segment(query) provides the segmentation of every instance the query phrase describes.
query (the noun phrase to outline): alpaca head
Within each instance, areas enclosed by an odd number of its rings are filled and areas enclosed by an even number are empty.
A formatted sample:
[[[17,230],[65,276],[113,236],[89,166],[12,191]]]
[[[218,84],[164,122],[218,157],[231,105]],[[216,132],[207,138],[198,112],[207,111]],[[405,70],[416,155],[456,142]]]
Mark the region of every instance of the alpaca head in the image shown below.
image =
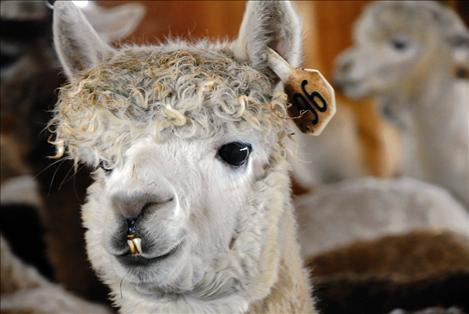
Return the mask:
[[[461,20],[455,13],[435,2],[413,1],[400,1],[388,2],[384,1],[372,4],[364,12],[355,26],[354,39],[354,47],[347,50],[338,57],[335,80],[348,96],[355,98],[397,91],[402,94],[410,91],[402,86],[420,86],[419,82],[437,73],[453,71],[453,67],[456,62],[453,51],[457,42],[454,38],[468,33]]]
[[[288,136],[284,93],[274,91],[277,80],[266,64],[265,49],[269,45],[295,66],[299,63],[301,29],[290,2],[253,2],[248,4],[238,40],[222,43],[172,41],[156,46],[112,48],[103,42],[78,10],[66,2],[56,2],[54,15],[54,36],[56,49],[71,83],[61,90],[53,124],[59,155],[64,151],[72,158],[95,168],[95,183],[89,188],[89,199],[83,210],[89,256],[95,268],[110,285],[121,282],[124,286],[137,287],[164,293],[193,291],[202,286],[212,297],[229,283],[230,289],[247,284],[238,281],[259,269],[256,265],[245,265],[233,273],[235,283],[229,277],[215,278],[215,273],[207,270],[216,267],[221,274],[222,265],[246,258],[257,259],[267,240],[264,235],[271,212],[263,194],[267,188],[259,185],[275,171],[286,174],[284,159],[284,142]],[[141,239],[141,252],[136,256],[130,254],[126,236],[129,229]],[[277,193],[288,194],[288,183],[278,181],[269,188],[279,185]],[[247,246],[242,254],[235,253],[243,240]]]

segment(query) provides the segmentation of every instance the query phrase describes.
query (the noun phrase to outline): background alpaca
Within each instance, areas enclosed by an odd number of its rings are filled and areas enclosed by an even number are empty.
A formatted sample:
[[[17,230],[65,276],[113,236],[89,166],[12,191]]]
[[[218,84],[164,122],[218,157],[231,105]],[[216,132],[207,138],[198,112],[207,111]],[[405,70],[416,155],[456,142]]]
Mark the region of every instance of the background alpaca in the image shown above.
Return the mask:
[[[352,101],[336,93],[336,99],[338,106],[335,116],[321,135],[316,137],[296,132],[295,137],[298,144],[293,149],[296,153],[292,161],[294,182],[304,188],[315,188],[320,185],[338,182],[343,180],[366,176],[375,176],[385,178],[395,175],[399,163],[400,145],[399,136],[397,130],[389,124],[372,116],[364,118],[359,116],[361,111],[352,110],[352,106],[363,105]],[[363,120],[358,124],[359,119]],[[298,192],[294,189],[294,193]]]
[[[1,297],[2,301],[0,307],[2,313],[54,313],[58,314],[63,313],[93,313],[100,314],[111,313],[107,309],[101,306],[87,302],[71,294],[58,285],[52,283],[38,273],[36,269],[24,263],[20,260],[12,253],[8,244],[1,235],[0,237],[1,248],[1,273],[2,277],[1,286]]]
[[[443,189],[433,185],[409,178],[404,178],[393,180],[383,180],[370,178],[348,180],[334,185],[320,187],[311,195],[305,195],[294,199],[299,222],[299,240],[302,246],[302,253],[305,258],[310,258],[320,253],[350,244],[356,241],[371,240],[385,235],[404,234],[416,230],[449,231],[469,236],[469,216],[464,207]]]
[[[457,75],[462,60],[469,52],[468,32],[459,17],[448,9],[436,3],[430,2],[377,2],[366,9],[355,28],[356,46],[345,52],[339,59],[335,80],[348,96],[355,98],[371,95],[376,96],[385,116],[398,126],[402,135],[404,150],[402,173],[431,181],[448,189],[468,207],[469,203],[469,160],[467,156],[469,149],[468,133],[469,97],[469,81]]]
[[[350,313],[350,308],[355,313],[370,314],[391,312],[395,307],[410,311],[432,307],[456,307],[461,309],[457,312],[433,311],[423,312],[428,314],[459,313],[467,313],[467,289],[469,285],[469,241],[468,236],[446,230],[431,230],[427,229],[385,236],[371,240],[360,241],[318,254],[308,262],[312,269],[312,277],[314,282],[318,306],[322,309],[321,313],[326,314]]]
[[[65,151],[71,158],[99,168],[94,175],[95,182],[89,189],[89,200],[83,208],[88,254],[95,269],[111,288],[114,299],[123,312],[156,312],[305,313],[313,311],[307,275],[302,267],[290,200],[288,170],[284,148],[289,134],[285,112],[285,93],[274,93],[275,77],[267,67],[264,53],[267,46],[272,47],[294,66],[300,63],[300,24],[290,2],[252,2],[248,4],[238,39],[232,43],[221,43],[172,41],[158,46],[128,47],[116,50],[105,44],[97,35],[80,12],[68,2],[56,2],[54,12],[54,39],[57,52],[72,83],[62,88],[53,123],[56,135],[55,141],[59,155]],[[125,239],[128,227],[142,239],[142,253],[138,256],[130,256]]]
[[[72,179],[73,163],[67,160],[59,162],[50,158],[54,153],[53,148],[47,141],[49,135],[45,129],[52,115],[51,111],[56,101],[56,91],[65,81],[52,45],[52,10],[47,7],[45,1],[2,1],[1,6],[2,27],[9,29],[0,36],[2,61],[1,68],[1,151],[0,170],[2,217],[2,232],[9,241],[14,252],[21,258],[34,265],[50,279],[54,279],[70,291],[91,299],[101,301],[106,298],[107,291],[98,281],[86,259],[79,209],[84,200],[86,187],[90,182],[88,170],[81,168]],[[84,12],[106,40],[118,40],[130,33],[141,19],[144,12],[143,6],[136,4],[121,5],[112,9],[104,9],[91,2]],[[32,233],[31,222],[39,222],[40,230],[45,230],[47,255],[39,250],[44,249],[42,234]],[[30,242],[25,246],[19,244],[18,239],[41,242],[40,244]],[[49,260],[53,267],[53,273],[47,263],[43,260]],[[29,246],[33,246],[35,250],[24,250]]]

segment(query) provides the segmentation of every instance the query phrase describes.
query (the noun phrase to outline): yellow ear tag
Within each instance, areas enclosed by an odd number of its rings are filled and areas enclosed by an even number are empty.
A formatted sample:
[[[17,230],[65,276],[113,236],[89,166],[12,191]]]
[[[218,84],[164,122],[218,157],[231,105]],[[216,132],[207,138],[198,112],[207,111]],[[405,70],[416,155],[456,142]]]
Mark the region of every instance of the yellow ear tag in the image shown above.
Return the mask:
[[[336,106],[334,90],[330,84],[319,71],[312,69],[293,68],[288,62],[272,49],[268,48],[267,55],[269,66],[279,77],[284,84],[289,103],[288,113],[298,127],[302,132],[316,136],[320,134],[333,117],[336,111]]]

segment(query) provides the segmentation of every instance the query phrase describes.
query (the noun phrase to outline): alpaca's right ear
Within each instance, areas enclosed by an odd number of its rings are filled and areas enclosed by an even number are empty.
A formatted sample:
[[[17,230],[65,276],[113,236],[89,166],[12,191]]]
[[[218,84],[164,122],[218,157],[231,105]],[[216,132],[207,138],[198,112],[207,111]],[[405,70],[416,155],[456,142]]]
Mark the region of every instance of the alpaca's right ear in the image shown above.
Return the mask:
[[[238,37],[234,44],[234,50],[235,56],[239,59],[248,61],[255,69],[264,70],[267,66],[267,47],[274,50],[294,67],[300,66],[302,54],[302,32],[301,21],[290,1],[248,1],[239,33]]]
[[[113,54],[113,49],[101,39],[80,10],[72,1],[56,1],[54,4],[53,27],[53,32],[55,48],[62,65],[69,79],[72,80],[75,74],[91,67],[108,58]]]

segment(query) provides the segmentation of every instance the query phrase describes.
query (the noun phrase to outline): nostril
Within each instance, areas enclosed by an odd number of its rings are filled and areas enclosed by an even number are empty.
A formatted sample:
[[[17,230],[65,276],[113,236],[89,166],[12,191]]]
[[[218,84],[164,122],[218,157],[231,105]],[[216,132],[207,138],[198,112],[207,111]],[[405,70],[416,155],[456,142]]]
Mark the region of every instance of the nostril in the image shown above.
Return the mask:
[[[135,219],[127,219],[127,234],[135,234],[136,232]]]

